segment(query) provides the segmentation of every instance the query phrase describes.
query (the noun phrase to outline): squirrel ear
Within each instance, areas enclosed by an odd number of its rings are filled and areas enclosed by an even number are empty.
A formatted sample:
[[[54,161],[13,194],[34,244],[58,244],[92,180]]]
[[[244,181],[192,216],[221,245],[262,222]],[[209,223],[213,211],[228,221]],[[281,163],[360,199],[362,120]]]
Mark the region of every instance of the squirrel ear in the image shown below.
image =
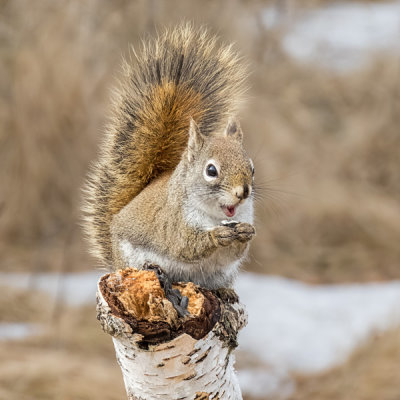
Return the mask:
[[[199,128],[195,121],[191,118],[190,121],[189,133],[188,148],[188,153],[187,151],[189,161],[192,161],[194,158],[196,153],[200,150],[202,146],[204,141],[202,133],[201,133]]]
[[[232,116],[229,120],[224,133],[226,135],[225,136],[234,138],[239,141],[241,142],[243,138],[243,133],[240,126],[239,122],[233,117]]]

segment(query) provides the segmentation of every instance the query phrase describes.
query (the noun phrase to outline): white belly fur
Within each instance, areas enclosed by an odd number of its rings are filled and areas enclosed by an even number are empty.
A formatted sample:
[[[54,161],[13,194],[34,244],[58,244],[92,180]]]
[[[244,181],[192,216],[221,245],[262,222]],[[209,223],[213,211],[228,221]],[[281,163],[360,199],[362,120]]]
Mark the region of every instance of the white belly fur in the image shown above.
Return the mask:
[[[186,263],[170,259],[153,251],[147,249],[141,246],[134,246],[127,240],[120,241],[120,249],[126,263],[131,267],[139,268],[145,264],[159,265],[166,273],[172,281],[191,281],[198,285],[211,289],[231,286],[238,272],[240,265],[247,255],[245,254],[239,259],[231,260],[232,256],[227,249],[219,249],[210,257],[195,263]]]

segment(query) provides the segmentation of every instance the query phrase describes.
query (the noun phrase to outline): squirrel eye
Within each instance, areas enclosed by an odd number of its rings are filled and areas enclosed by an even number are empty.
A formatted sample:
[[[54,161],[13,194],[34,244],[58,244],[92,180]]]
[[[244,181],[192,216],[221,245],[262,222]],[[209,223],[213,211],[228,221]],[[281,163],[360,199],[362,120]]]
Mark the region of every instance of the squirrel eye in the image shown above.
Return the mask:
[[[212,164],[208,164],[206,168],[206,172],[207,176],[212,177],[216,177],[218,176],[218,172],[216,166]]]

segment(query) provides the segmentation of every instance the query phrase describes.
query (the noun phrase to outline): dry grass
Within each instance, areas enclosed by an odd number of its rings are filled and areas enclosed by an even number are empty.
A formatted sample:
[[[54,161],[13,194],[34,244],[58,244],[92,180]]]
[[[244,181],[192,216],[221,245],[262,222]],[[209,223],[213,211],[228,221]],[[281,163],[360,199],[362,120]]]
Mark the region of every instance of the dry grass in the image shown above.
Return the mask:
[[[41,292],[27,291],[20,289],[11,288],[6,286],[0,286],[0,322],[43,322],[49,319],[53,309],[54,311],[57,305],[50,301],[49,298]]]
[[[2,288],[0,298],[0,321],[14,322],[27,321],[41,324],[41,333],[37,336],[14,342],[0,341],[0,399],[19,399],[23,400],[38,399],[44,400],[93,399],[115,400],[124,398],[125,394],[121,373],[115,358],[112,342],[109,336],[103,333],[97,320],[94,306],[75,308],[68,308],[38,293]]]
[[[265,197],[259,210],[257,247],[253,248],[254,264],[260,270],[311,281],[334,282],[342,281],[391,279],[399,277],[400,250],[398,243],[400,232],[399,208],[400,200],[400,173],[398,157],[400,146],[399,124],[400,114],[395,111],[399,105],[399,65],[396,60],[385,59],[373,64],[364,70],[350,75],[336,76],[323,71],[288,64],[281,70],[264,67],[264,85],[259,90],[270,95],[258,101],[256,118],[250,121],[248,131],[255,132],[258,126],[268,130],[263,139],[263,155],[258,157],[258,170],[267,179],[264,190]],[[259,139],[254,136],[251,144],[255,147]],[[271,176],[278,181],[267,182]]]
[[[119,367],[109,359],[102,357],[94,356],[89,359],[86,355],[74,354],[60,350],[38,350],[30,348],[21,348],[10,346],[6,349],[0,348],[2,358],[0,384],[0,398],[12,400],[29,400],[33,399],[48,400],[68,400],[72,399],[87,400],[121,400],[126,396]]]
[[[24,268],[37,269],[62,269],[67,262],[69,269],[80,269],[89,263],[78,224],[80,211],[80,191],[89,163],[94,157],[97,150],[97,142],[104,123],[105,108],[108,104],[109,90],[123,50],[127,50],[129,37],[137,40],[136,28],[142,32],[144,28],[139,24],[121,24],[124,11],[128,10],[130,15],[142,13],[140,4],[132,5],[127,2],[111,3],[100,0],[96,2],[64,1],[61,6],[50,1],[40,1],[32,8],[30,2],[24,0],[0,1],[0,179],[1,183],[0,200],[0,236],[2,259],[1,267],[13,270]]]
[[[296,392],[287,400],[398,400],[400,396],[400,373],[398,367],[400,360],[400,329],[396,328],[389,332],[374,337],[364,344],[342,365],[320,374],[309,376],[296,376]],[[245,395],[244,400],[257,400],[252,397]],[[277,399],[266,396],[263,400],[275,400]]]
[[[261,199],[258,206],[258,235],[253,247],[250,269],[281,274],[306,280],[328,282],[362,280],[390,279],[399,277],[400,248],[397,244],[399,233],[400,172],[397,153],[400,147],[399,124],[399,65],[397,59],[379,58],[363,71],[341,75],[311,67],[303,67],[288,59],[279,48],[278,34],[261,29],[259,14],[264,2],[207,2],[207,7],[181,1],[133,2],[121,0],[116,2],[67,0],[59,7],[48,1],[39,2],[29,13],[22,12],[28,5],[26,0],[0,1],[0,181],[0,245],[2,269],[73,270],[93,267],[93,262],[87,257],[79,226],[80,188],[90,161],[94,156],[109,104],[109,92],[122,54],[126,52],[130,43],[136,44],[140,36],[167,22],[172,24],[184,18],[207,23],[226,38],[235,41],[253,67],[248,108],[243,118],[249,152],[255,156]]]
[[[23,400],[38,399],[45,400],[90,399],[119,400],[126,397],[120,370],[115,359],[115,355],[110,337],[102,332],[96,319],[93,307],[77,309],[71,309],[65,310],[45,325],[45,333],[41,336],[20,342],[0,342],[0,357],[2,361],[0,368],[0,398],[12,400]]]
[[[317,400],[321,399],[328,400],[373,400],[377,399],[384,400],[396,400],[400,398],[400,374],[398,366],[400,362],[400,328],[379,337],[376,337],[356,352],[345,364],[326,373],[308,378],[298,378],[298,389],[296,393],[290,400]]]

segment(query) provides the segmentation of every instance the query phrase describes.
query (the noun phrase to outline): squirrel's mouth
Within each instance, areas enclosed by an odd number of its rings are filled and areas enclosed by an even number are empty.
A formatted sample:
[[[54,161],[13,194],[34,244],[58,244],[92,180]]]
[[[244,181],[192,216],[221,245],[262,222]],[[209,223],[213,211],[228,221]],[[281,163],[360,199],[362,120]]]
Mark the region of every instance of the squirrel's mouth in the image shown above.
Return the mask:
[[[236,206],[230,205],[228,206],[223,206],[221,207],[223,211],[227,217],[233,217],[235,214],[236,210]]]

